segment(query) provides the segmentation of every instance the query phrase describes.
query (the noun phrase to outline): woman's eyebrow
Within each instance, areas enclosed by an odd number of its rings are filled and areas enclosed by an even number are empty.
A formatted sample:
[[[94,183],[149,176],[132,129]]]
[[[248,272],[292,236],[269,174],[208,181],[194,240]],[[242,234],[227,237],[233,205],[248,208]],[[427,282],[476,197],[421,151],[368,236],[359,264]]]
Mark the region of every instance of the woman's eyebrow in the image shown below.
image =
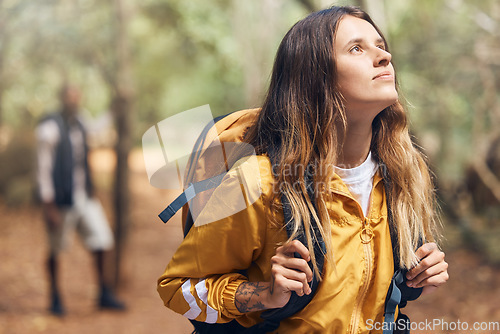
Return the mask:
[[[345,48],[347,48],[351,45],[353,44],[357,44],[365,42],[365,39],[360,37],[356,37],[350,40],[350,41],[346,43]],[[384,42],[383,38],[379,37],[375,40],[375,44],[384,43]]]

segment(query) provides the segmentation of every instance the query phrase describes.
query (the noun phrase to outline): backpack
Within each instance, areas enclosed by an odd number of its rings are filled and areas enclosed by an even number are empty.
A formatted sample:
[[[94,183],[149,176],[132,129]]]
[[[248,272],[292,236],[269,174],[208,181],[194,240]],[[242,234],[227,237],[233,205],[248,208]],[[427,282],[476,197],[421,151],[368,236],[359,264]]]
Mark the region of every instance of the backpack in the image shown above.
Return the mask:
[[[165,223],[182,208],[182,229],[185,237],[193,225],[194,221],[191,208],[195,207],[198,212],[203,208],[203,204],[221,182],[227,172],[235,162],[246,155],[252,154],[252,148],[243,141],[248,129],[255,123],[261,108],[238,111],[215,118],[213,123],[209,123],[198,137],[188,161],[184,177],[184,184],[188,185],[184,191],[157,216]],[[305,307],[314,296],[320,281],[315,276],[310,283],[312,294],[299,296],[293,291],[288,303],[282,308],[266,310],[261,315],[263,321],[249,328],[244,327],[235,320],[221,324],[210,324],[194,320],[190,320],[195,329],[193,333],[264,333],[276,330],[280,326],[280,321],[291,316]],[[408,301],[418,299],[423,289],[410,288],[406,284],[406,270],[399,268],[397,258],[398,253],[394,223],[391,213],[388,199],[388,218],[390,227],[393,250],[395,271],[386,297],[384,317],[384,329],[383,334],[402,333],[410,333],[408,328],[400,330],[408,324],[409,319],[400,312],[395,320],[396,307],[403,308]],[[324,254],[325,246],[323,240],[319,240],[313,245],[320,273],[324,264]],[[281,197],[285,223],[292,220],[290,204],[285,195]],[[219,158],[215,158],[214,142],[218,141],[224,151],[223,161]],[[314,200],[312,181],[306,177],[306,187],[310,198]],[[390,178],[385,169],[382,169],[384,182],[389,183]],[[306,244],[305,233],[299,233],[297,239]],[[291,224],[286,224],[288,237],[292,234]]]

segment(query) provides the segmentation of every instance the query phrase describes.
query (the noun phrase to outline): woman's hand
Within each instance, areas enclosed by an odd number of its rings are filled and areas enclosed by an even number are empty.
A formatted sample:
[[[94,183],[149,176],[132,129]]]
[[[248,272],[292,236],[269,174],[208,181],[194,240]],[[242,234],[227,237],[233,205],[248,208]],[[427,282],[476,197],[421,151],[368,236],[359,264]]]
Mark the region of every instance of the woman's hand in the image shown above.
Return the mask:
[[[284,307],[290,298],[292,290],[300,296],[312,293],[308,283],[313,279],[313,274],[311,269],[308,264],[310,257],[308,249],[299,240],[294,240],[276,249],[276,254],[271,259],[271,273],[272,277],[271,279],[268,305],[272,308]],[[300,254],[301,258],[294,258],[294,252]]]
[[[313,277],[312,271],[307,263],[310,259],[309,252],[305,246],[298,240],[295,240],[276,249],[276,254],[271,259],[271,282],[245,282],[239,285],[235,295],[235,304],[238,310],[243,313],[282,307],[286,305],[290,298],[292,290],[301,296],[312,292],[308,283]],[[294,254],[296,252],[303,258],[295,258]]]
[[[420,258],[420,262],[406,274],[408,280],[407,285],[414,288],[418,288],[423,287],[424,289],[422,294],[428,294],[434,291],[448,280],[449,276],[447,271],[448,263],[444,261],[445,255],[442,251],[440,251],[435,243],[426,243],[419,248],[416,252],[416,255]]]

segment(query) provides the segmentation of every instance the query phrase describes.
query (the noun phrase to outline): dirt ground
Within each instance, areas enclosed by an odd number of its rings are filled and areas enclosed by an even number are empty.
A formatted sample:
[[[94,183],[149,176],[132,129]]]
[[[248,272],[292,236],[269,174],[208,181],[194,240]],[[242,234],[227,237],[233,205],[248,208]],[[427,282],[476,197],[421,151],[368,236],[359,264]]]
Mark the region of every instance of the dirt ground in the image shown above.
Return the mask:
[[[55,334],[156,333],[189,333],[193,330],[187,320],[164,307],[156,291],[156,282],[182,238],[179,217],[165,225],[155,216],[173,199],[176,194],[156,189],[149,185],[144,169],[140,152],[134,152],[131,161],[131,188],[132,192],[131,209],[131,224],[118,294],[128,306],[127,312],[101,312],[96,309],[95,302],[97,288],[91,258],[76,237],[70,248],[61,257],[61,279],[63,296],[68,314],[63,318],[52,317],[47,311],[48,296],[46,275],[44,264],[47,249],[45,232],[39,209],[35,206],[8,208],[0,200],[0,334],[50,333]],[[423,297],[405,309],[415,326],[424,326],[426,322],[446,321],[452,326],[459,321],[470,326],[467,330],[441,330],[441,326],[412,331],[416,333],[500,333],[500,327],[495,330],[472,331],[475,322],[500,323],[500,269],[489,266],[474,254],[463,249],[447,247],[446,251],[449,264],[450,281],[433,295]],[[110,206],[110,176],[113,166],[113,159],[109,152],[95,152],[92,160],[100,197],[109,216],[112,217]]]

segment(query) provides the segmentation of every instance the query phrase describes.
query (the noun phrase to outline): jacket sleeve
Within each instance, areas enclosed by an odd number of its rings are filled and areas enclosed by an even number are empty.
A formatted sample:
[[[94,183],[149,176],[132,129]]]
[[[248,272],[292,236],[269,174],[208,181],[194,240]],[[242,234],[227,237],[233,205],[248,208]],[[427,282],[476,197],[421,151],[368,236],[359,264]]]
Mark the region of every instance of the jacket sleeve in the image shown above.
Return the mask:
[[[259,175],[255,175],[255,169],[245,164],[228,172],[220,186],[216,189],[195,221],[194,225],[175,253],[162,276],[158,279],[158,291],[166,306],[190,319],[209,323],[227,322],[243,314],[235,307],[235,294],[239,285],[248,280],[241,272],[248,268],[259,256],[266,238],[266,212],[263,199],[261,195]]]

